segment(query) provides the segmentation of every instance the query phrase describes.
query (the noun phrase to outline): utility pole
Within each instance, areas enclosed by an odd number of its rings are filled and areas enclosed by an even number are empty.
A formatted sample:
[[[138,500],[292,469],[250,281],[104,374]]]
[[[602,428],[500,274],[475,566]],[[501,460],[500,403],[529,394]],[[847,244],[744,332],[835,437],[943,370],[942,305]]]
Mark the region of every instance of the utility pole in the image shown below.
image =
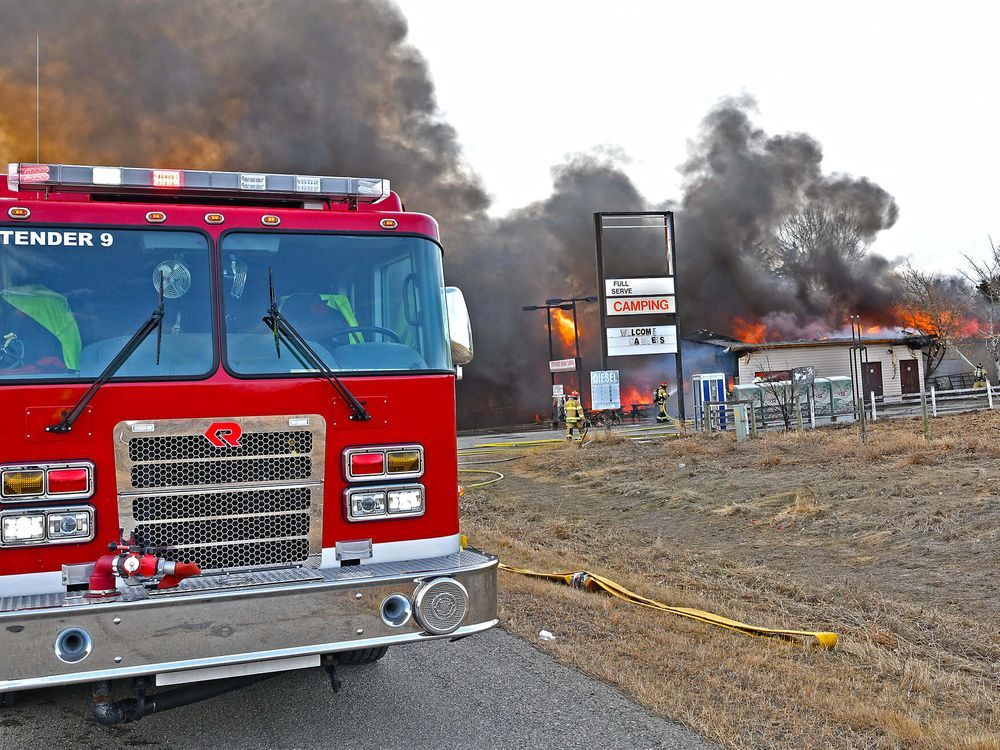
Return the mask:
[[[570,309],[567,305],[571,306],[573,318],[575,353],[577,372],[578,389],[582,395],[583,389],[582,371],[583,371],[580,347],[578,322],[577,311],[577,302],[595,303],[600,299],[596,296],[588,296],[586,297],[560,298],[551,298],[546,300],[546,304],[563,310]]]
[[[552,322],[551,313],[552,309],[562,309],[568,311],[573,309],[573,305],[568,302],[564,304],[560,303],[554,304],[552,300],[547,300],[545,305],[530,305],[522,306],[522,311],[529,311],[546,310],[547,322],[549,363],[554,360],[554,354],[552,332]],[[553,401],[553,409],[552,420],[553,428],[558,427],[558,414]],[[554,393],[555,379],[555,374],[549,366],[550,378],[550,385]],[[578,371],[580,366],[579,356],[578,355],[576,361]],[[579,350],[579,346],[577,341],[577,353]],[[556,398],[553,392],[552,399]]]

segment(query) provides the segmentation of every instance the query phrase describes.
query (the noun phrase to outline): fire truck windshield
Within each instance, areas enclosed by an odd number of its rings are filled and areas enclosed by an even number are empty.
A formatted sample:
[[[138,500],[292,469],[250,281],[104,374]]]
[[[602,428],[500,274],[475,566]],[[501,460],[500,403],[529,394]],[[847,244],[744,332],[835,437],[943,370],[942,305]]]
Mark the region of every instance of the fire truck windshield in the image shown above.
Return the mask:
[[[268,300],[268,276],[270,268],[279,295],[276,301],[282,316],[288,320],[329,368],[336,372],[374,372],[445,371],[451,368],[444,303],[444,290],[440,247],[427,239],[390,235],[336,235],[311,233],[235,232],[223,236],[220,247],[226,336],[225,357],[228,368],[240,375],[301,373],[312,370],[285,351],[278,358],[272,333],[262,322],[262,301]]]
[[[117,371],[118,378],[191,378],[209,373],[213,366],[210,242],[204,235],[195,232],[47,226],[43,227],[0,227],[0,382],[24,380],[71,380],[96,378],[119,352],[155,307],[162,281],[165,314],[159,365],[156,336],[148,337]]]

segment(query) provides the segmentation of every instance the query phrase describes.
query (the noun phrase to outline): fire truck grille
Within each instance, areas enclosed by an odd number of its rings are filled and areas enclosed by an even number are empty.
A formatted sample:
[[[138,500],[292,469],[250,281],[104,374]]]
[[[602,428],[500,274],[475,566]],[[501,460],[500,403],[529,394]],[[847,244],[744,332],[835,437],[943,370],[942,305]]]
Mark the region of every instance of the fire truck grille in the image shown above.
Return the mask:
[[[155,548],[165,559],[196,563],[205,571],[296,565],[318,565],[322,550],[323,479],[325,444],[325,423],[319,415],[295,419],[308,425],[305,429],[288,430],[289,417],[228,418],[224,420],[159,420],[152,423],[155,436],[133,434],[130,423],[121,423],[115,431],[120,523],[143,546]],[[243,429],[236,446],[217,447],[204,438],[221,422],[236,423]]]
[[[253,543],[234,543],[223,546],[197,546],[181,549],[161,555],[165,558],[182,562],[196,562],[203,571],[210,571],[240,569],[264,566],[276,566],[306,562],[309,552],[308,540],[302,539],[288,539],[286,540],[270,540]]]
[[[132,498],[132,516],[138,522],[155,522],[169,519],[248,515],[260,512],[285,513],[292,511],[307,512],[310,505],[310,495],[308,487],[290,487],[267,490],[249,490],[220,493],[139,496]]]
[[[136,489],[276,482],[308,479],[311,474],[311,459],[307,456],[254,458],[138,464],[131,467],[131,485]]]
[[[306,563],[310,555],[310,536],[314,498],[320,503],[321,491],[316,485],[262,489],[128,497],[135,525],[130,528],[138,544],[157,549],[162,557],[171,560],[196,563],[204,570],[209,570]]]
[[[129,442],[129,459],[136,462],[189,459],[216,458],[221,452],[202,435],[177,435],[157,437],[134,437]],[[312,433],[307,431],[285,431],[269,433],[254,432],[241,434],[238,446],[223,449],[227,458],[247,456],[307,454],[311,452],[313,443]]]

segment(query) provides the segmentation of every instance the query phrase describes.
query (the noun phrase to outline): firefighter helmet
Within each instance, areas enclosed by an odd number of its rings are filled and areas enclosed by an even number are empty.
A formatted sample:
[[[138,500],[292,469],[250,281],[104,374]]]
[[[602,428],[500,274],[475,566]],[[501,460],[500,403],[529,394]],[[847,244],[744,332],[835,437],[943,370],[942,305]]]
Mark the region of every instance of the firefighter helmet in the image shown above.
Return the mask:
[[[575,390],[574,390],[569,393],[570,397],[577,398],[579,397],[579,392]]]
[[[660,386],[665,388],[668,387],[668,382],[666,381],[662,381],[660,384]]]

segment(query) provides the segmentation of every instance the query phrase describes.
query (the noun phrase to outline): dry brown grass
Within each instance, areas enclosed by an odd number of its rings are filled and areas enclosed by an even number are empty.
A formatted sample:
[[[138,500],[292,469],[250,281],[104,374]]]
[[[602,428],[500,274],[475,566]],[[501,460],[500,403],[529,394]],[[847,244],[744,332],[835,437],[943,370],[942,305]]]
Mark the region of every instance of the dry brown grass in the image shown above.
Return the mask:
[[[477,545],[496,552],[509,564],[544,570],[594,569],[647,596],[677,605],[698,607],[762,625],[836,630],[843,636],[836,652],[822,652],[734,634],[610,599],[506,573],[502,574],[501,603],[504,625],[560,659],[620,688],[661,715],[682,722],[727,748],[912,748],[1000,750],[1000,586],[996,574],[1000,564],[1000,416],[988,413],[935,419],[932,442],[924,442],[918,422],[879,423],[866,444],[850,429],[769,435],[740,445],[727,436],[698,436],[647,444],[614,441],[534,451],[521,461],[506,464],[507,482],[466,494],[463,526]],[[557,634],[555,642],[539,642],[536,634],[543,628]]]

